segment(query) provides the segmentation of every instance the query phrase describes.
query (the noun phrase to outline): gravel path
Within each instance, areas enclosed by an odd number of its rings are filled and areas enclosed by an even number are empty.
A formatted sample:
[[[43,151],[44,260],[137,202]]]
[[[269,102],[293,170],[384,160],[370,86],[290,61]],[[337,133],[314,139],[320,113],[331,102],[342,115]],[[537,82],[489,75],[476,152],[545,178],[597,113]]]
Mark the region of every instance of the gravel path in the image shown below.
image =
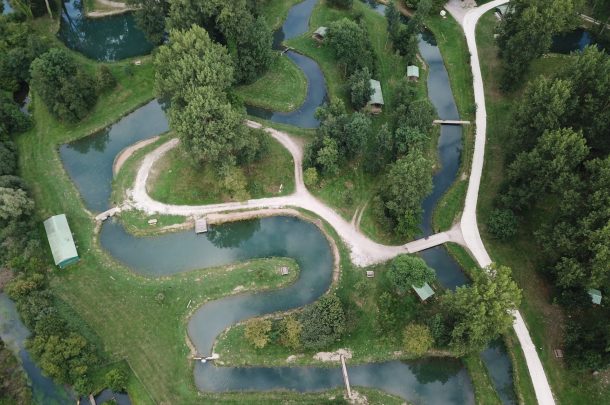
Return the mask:
[[[462,21],[458,20],[463,26],[471,56],[471,66],[472,70],[475,101],[477,107],[476,114],[476,132],[475,147],[471,172],[461,224],[462,233],[468,248],[480,266],[487,267],[492,261],[484,245],[479,233],[476,214],[476,210],[484,159],[486,136],[486,110],[484,88],[476,40],[476,24],[482,15],[493,8],[508,2],[508,0],[496,0],[479,7],[472,9],[465,14]],[[539,405],[555,404],[552,392],[541,362],[520,312],[514,311],[515,320],[513,326],[523,351]]]
[[[349,222],[344,219],[332,209],[310,194],[303,183],[302,172],[302,161],[303,151],[302,146],[296,142],[286,133],[269,128],[263,129],[283,145],[292,154],[295,167],[295,192],[288,196],[257,199],[247,201],[195,206],[165,204],[154,200],[149,196],[146,187],[149,174],[155,163],[166,153],[180,144],[178,139],[173,139],[165,143],[154,150],[145,157],[137,173],[134,187],[130,192],[130,206],[150,214],[156,214],[190,216],[203,216],[207,214],[247,209],[298,207],[313,212],[321,217],[331,225],[350,249],[352,261],[357,265],[364,266],[386,261],[401,253],[412,253],[427,249],[448,242],[463,243],[459,225],[446,232],[443,232],[399,246],[388,246],[380,244],[369,239],[360,232]],[[262,128],[260,124],[247,120],[247,125],[254,128]]]

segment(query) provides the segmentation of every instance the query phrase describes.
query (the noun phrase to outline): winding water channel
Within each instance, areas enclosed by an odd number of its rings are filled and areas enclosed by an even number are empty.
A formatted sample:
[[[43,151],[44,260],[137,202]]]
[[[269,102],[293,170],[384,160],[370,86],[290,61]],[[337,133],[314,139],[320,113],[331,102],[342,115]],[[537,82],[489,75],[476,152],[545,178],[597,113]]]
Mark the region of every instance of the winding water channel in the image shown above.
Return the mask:
[[[281,256],[294,258],[302,270],[296,284],[284,289],[263,293],[232,296],[208,303],[195,312],[188,324],[188,334],[200,353],[211,353],[216,336],[227,327],[245,318],[302,306],[318,299],[328,288],[331,282],[333,262],[328,241],[314,225],[296,218],[275,217],[216,226],[207,235],[198,237],[191,231],[141,238],[128,234],[118,222],[106,222],[101,229],[100,244],[114,257],[136,271],[151,276],[157,276],[231,263],[257,257]],[[92,211],[103,211],[109,207],[113,160],[120,150],[140,140],[158,135],[169,128],[160,104],[154,100],[99,133],[60,147],[61,158],[67,171],[77,186],[86,205]],[[354,385],[374,387],[400,396],[414,403],[445,404],[474,404],[473,388],[468,374],[460,361],[446,358],[406,362],[394,361],[349,367],[350,379]],[[203,391],[292,389],[299,391],[317,391],[343,385],[339,368],[298,367],[255,367],[249,368],[217,367],[211,364],[196,363],[194,372],[196,385]],[[438,147],[441,167],[434,177],[434,190],[424,203],[423,235],[431,235],[431,212],[439,199],[452,184],[459,169],[461,150],[461,128],[443,126]],[[428,66],[428,93],[441,118],[459,118],[440,52],[431,35],[425,33],[420,39],[420,51]],[[313,111],[326,99],[326,85],[318,65],[310,59],[290,50],[288,55],[308,76],[308,94],[305,104],[292,113],[273,113],[265,118],[304,127],[316,127]],[[436,271],[440,282],[445,288],[454,288],[469,282],[458,265],[442,246],[421,253],[423,257]],[[282,31],[284,38],[291,38],[307,31],[309,18],[317,0],[306,0],[291,9]],[[106,60],[121,56],[120,42],[112,53],[96,54],[92,58]],[[501,364],[510,374],[510,362]],[[101,20],[111,23],[119,16]],[[502,355],[489,354],[492,360]],[[75,37],[86,38],[86,33]],[[78,6],[74,0],[69,5]]]

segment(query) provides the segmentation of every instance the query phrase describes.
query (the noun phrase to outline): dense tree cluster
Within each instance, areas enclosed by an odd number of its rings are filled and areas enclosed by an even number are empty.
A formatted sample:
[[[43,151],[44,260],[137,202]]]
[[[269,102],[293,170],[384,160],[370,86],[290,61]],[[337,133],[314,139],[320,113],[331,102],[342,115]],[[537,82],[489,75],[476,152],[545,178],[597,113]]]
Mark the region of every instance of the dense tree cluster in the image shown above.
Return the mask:
[[[170,0],[127,0],[128,4],[136,9],[134,13],[136,24],[145,34],[148,40],[154,44],[161,44],[165,35],[165,24],[166,16],[168,15],[170,6]]]
[[[572,363],[595,368],[607,363],[610,357],[605,349],[610,341],[610,324],[596,313],[607,311],[591,309],[591,302],[586,292],[590,288],[598,288],[606,292],[610,281],[610,185],[610,107],[610,58],[607,53],[591,47],[573,58],[555,77],[536,79],[525,91],[522,99],[515,108],[511,133],[512,144],[505,185],[497,203],[499,210],[512,209],[517,217],[527,215],[542,203],[548,207],[535,234],[544,258],[544,264],[559,291],[558,301],[577,315],[572,317],[567,344],[568,351],[576,361]],[[592,336],[597,336],[594,344],[582,344]]]
[[[158,96],[170,101],[169,119],[171,127],[181,139],[183,147],[197,164],[210,163],[216,168],[227,191],[236,199],[248,199],[244,174],[236,165],[250,162],[261,157],[267,144],[265,134],[260,131],[250,130],[244,124],[245,115],[241,108],[236,107],[231,103],[229,90],[234,80],[234,70],[232,60],[225,47],[213,41],[205,30],[199,26],[194,25],[186,31],[170,30],[170,43],[160,47],[155,59],[156,72],[155,87]]]
[[[500,49],[500,56],[504,62],[504,71],[501,79],[502,87],[507,90],[512,90],[519,86],[532,61],[548,51],[552,43],[552,38],[555,34],[575,28],[578,17],[577,9],[578,1],[572,0],[517,0],[509,2],[509,8],[505,15],[499,28],[498,45]]]
[[[387,277],[393,287],[399,294],[403,294],[410,290],[412,286],[421,287],[426,283],[431,283],[436,277],[434,270],[427,265],[420,257],[403,254],[394,258],[391,262]]]
[[[367,31],[365,26],[353,20],[344,18],[330,23],[326,41],[334,52],[338,63],[343,70],[345,76],[349,77],[355,72],[366,68],[373,75],[377,69],[377,60]]]
[[[396,51],[403,56],[408,64],[415,63],[418,50],[418,36],[423,26],[423,20],[430,12],[432,5],[429,0],[419,0],[417,6],[417,10],[408,23],[404,23],[400,12],[393,1],[386,9],[386,18],[388,22],[388,33],[391,40]]]
[[[95,104],[97,99],[96,85],[93,77],[83,69],[67,51],[59,48],[53,48],[32,62],[31,69],[32,86],[45,103],[49,111],[57,118],[64,121],[75,122],[83,119]]]

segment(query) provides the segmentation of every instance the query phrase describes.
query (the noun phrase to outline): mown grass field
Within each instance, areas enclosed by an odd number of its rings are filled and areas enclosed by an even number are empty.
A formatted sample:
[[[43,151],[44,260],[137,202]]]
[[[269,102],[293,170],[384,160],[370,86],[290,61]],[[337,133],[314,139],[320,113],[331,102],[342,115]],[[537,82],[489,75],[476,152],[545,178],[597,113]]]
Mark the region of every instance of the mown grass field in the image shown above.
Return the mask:
[[[198,205],[232,201],[231,196],[227,194],[218,180],[217,172],[212,165],[205,164],[200,167],[194,165],[182,149],[178,147],[169,152],[157,162],[152,171],[147,187],[152,198],[158,201],[171,204]],[[294,192],[294,165],[292,157],[288,151],[278,142],[271,138],[269,144],[269,149],[261,160],[242,167],[247,183],[247,189],[251,198],[257,198],[287,195]]]
[[[305,101],[307,90],[307,80],[303,72],[287,56],[281,56],[277,53],[270,69],[261,77],[253,83],[236,87],[235,92],[247,104],[275,111],[291,111],[299,107]]]
[[[602,403],[610,396],[610,386],[605,386],[589,373],[574,370],[553,355],[553,349],[562,347],[563,337],[563,314],[560,307],[552,303],[553,288],[539,271],[544,265],[540,251],[532,237],[534,231],[539,228],[540,223],[551,214],[550,205],[541,203],[531,211],[522,221],[515,238],[506,243],[494,240],[482,225],[481,232],[493,260],[512,268],[514,278],[522,289],[524,297],[520,308],[539,354],[557,400],[562,404]],[[479,22],[477,29],[477,40],[480,58],[486,62],[481,65],[485,87],[488,125],[485,166],[482,179],[478,211],[480,224],[484,224],[493,207],[494,199],[498,194],[504,177],[505,147],[508,141],[508,129],[511,125],[511,111],[514,103],[522,93],[524,86],[512,94],[506,95],[499,91],[500,62],[497,58],[497,49],[493,39],[493,34],[496,20],[492,13],[487,13]],[[569,56],[563,55],[550,55],[534,62],[524,83],[539,75],[551,75],[563,66]],[[517,360],[519,368],[526,368],[522,361]],[[533,400],[531,393],[525,400]]]

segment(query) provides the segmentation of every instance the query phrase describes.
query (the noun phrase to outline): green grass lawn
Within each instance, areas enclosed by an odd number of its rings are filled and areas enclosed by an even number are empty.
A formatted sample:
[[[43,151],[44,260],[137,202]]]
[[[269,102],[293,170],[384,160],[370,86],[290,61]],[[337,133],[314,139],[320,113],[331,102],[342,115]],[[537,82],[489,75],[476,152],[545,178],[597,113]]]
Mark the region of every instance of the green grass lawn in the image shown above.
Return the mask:
[[[152,198],[158,201],[171,204],[197,205],[232,201],[230,196],[226,194],[218,180],[216,172],[212,166],[207,164],[199,167],[193,165],[180,147],[172,150],[159,160],[152,170],[147,187]],[[248,183],[248,190],[251,198],[256,198],[285,195],[291,194],[294,190],[294,164],[291,155],[283,146],[271,138],[268,151],[263,159],[242,167]]]
[[[540,250],[532,238],[533,233],[544,219],[553,214],[550,204],[541,203],[524,218],[515,238],[507,243],[495,241],[482,225],[481,232],[493,260],[512,268],[515,279],[523,291],[523,300],[520,308],[545,369],[558,402],[564,404],[599,403],[610,396],[610,386],[605,386],[588,373],[569,369],[566,364],[554,357],[553,349],[562,347],[563,337],[563,313],[559,306],[552,303],[552,286],[539,271],[544,265]],[[522,93],[523,87],[513,94],[505,95],[498,90],[500,67],[493,38],[493,32],[496,22],[492,13],[487,13],[479,22],[477,29],[477,39],[482,66],[485,86],[488,125],[485,165],[482,178],[478,212],[480,223],[484,224],[493,207],[493,203],[504,176],[505,146],[508,140],[507,130],[511,124],[510,112],[514,101]],[[551,75],[564,65],[569,56],[561,55],[550,55],[534,62],[526,81],[540,74]],[[528,378],[521,378],[520,385]]]
[[[307,80],[302,70],[287,57],[276,54],[273,64],[267,72],[260,78],[252,84],[239,86],[234,90],[244,101],[247,104],[275,111],[291,111],[299,107],[305,101],[307,90]]]

